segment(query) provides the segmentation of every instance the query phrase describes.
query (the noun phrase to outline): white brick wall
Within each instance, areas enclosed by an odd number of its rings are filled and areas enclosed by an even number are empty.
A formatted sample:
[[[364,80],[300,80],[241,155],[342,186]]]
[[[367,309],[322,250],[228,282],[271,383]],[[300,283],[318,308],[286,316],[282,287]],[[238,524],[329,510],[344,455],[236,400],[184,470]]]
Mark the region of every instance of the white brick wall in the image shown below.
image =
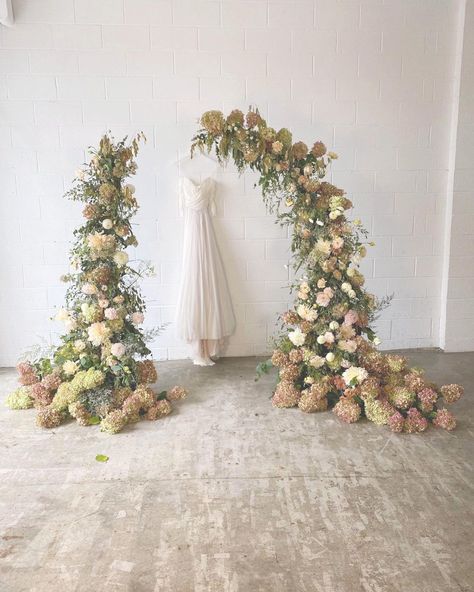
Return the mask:
[[[449,351],[468,351],[474,349],[474,333],[473,329],[474,315],[474,167],[473,159],[474,137],[474,76],[474,2],[469,0],[466,4],[462,58],[460,65],[460,85],[458,118],[453,158],[453,187],[450,224],[449,261],[445,270],[447,276],[445,282],[446,295],[445,328],[443,347]]]
[[[158,275],[143,285],[149,304],[149,322],[172,322],[180,274],[182,220],[177,213],[177,158],[187,153],[198,115],[207,108],[229,109],[255,103],[274,126],[288,126],[298,138],[310,142],[319,138],[341,155],[332,172],[334,182],[344,187],[377,244],[364,264],[368,287],[381,296],[394,292],[394,302],[378,323],[385,347],[440,345],[439,326],[451,115],[455,93],[454,64],[460,0],[359,0],[14,0],[15,26],[0,28],[0,228],[2,257],[0,261],[0,365],[14,363],[20,351],[41,335],[49,339],[56,327],[49,320],[65,291],[57,278],[67,267],[67,242],[81,217],[77,205],[60,199],[88,147],[109,127],[117,137],[143,129],[149,140],[140,155],[136,185],[142,208],[137,219],[138,255],[154,260]],[[197,178],[211,174],[219,181],[219,209],[215,224],[227,268],[239,326],[229,345],[228,355],[257,354],[264,350],[276,316],[288,304],[288,235],[265,213],[250,173],[239,179],[232,168],[218,172],[210,160],[183,163],[181,172]],[[474,285],[472,269],[474,211],[471,206],[473,129],[472,92],[465,82],[459,142],[463,142],[457,165],[451,253],[449,331],[457,331],[472,314],[473,300],[464,296]],[[153,346],[155,357],[182,357],[186,353],[171,324]]]

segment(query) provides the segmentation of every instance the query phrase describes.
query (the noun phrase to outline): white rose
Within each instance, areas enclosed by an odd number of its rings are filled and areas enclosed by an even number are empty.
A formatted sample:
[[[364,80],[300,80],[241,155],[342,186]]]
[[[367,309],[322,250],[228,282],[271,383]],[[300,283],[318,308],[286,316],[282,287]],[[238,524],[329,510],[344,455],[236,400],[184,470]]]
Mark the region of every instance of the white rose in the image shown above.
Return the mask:
[[[367,372],[364,368],[352,366],[344,371],[342,376],[347,386],[351,386],[362,383],[368,376]]]
[[[298,328],[288,334],[288,337],[293,344],[298,347],[303,345],[305,341],[306,335],[306,334],[302,332],[299,328]]]
[[[112,220],[107,218],[103,220],[102,225],[104,229],[109,230],[113,227],[113,223]]]
[[[317,343],[321,345],[325,343],[325,336],[323,335],[319,335],[317,338]]]
[[[330,362],[334,361],[335,357],[334,353],[330,352],[327,354],[326,355],[326,359],[329,363]]]
[[[352,289],[348,292],[348,296],[352,299],[356,297],[356,292]]]
[[[123,251],[116,251],[113,256],[113,259],[115,263],[116,263],[118,267],[123,267],[128,262],[129,258],[127,254]]]
[[[329,325],[329,328],[334,331],[335,329],[336,331],[339,327],[339,323],[336,321],[331,321]]]
[[[120,358],[125,354],[126,350],[125,346],[121,343],[115,343],[111,345],[111,352],[115,357]]]
[[[351,284],[347,282],[343,282],[341,286],[341,290],[346,293],[350,291],[352,288]]]

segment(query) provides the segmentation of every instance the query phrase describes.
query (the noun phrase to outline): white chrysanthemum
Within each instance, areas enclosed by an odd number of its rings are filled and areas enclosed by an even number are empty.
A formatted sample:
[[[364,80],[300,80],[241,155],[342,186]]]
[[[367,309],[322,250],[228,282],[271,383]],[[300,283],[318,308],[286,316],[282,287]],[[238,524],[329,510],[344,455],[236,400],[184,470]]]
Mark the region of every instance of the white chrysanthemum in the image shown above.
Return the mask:
[[[331,252],[331,242],[326,240],[320,239],[316,242],[314,249],[319,253],[323,255],[329,256]]]
[[[288,333],[288,337],[293,344],[298,347],[302,346],[304,343],[306,338],[306,334],[302,332],[299,328],[298,328],[293,331]]]
[[[120,267],[122,267],[127,264],[127,263],[129,259],[128,254],[123,251],[116,251],[113,256],[113,259],[116,264]]]
[[[96,322],[88,327],[88,338],[92,343],[93,345],[98,346],[102,344],[110,335],[110,330],[104,322]]]
[[[78,368],[77,364],[74,362],[69,360],[65,362],[64,361],[63,367],[62,365],[63,370],[66,375],[71,376],[75,374],[77,372]]]
[[[347,386],[351,386],[362,383],[368,376],[367,372],[364,368],[353,366],[344,371],[342,376]]]

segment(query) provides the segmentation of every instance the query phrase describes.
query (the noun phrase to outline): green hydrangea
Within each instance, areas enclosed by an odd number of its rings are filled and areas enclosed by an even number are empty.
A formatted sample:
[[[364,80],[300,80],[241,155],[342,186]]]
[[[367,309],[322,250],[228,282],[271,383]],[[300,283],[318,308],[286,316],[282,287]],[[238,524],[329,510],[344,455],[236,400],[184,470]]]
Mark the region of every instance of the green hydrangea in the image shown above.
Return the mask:
[[[364,401],[365,411],[366,416],[369,420],[378,425],[386,425],[389,419],[393,414],[396,411],[393,407],[388,401],[384,400],[374,400],[370,399]]]
[[[127,416],[120,410],[116,410],[109,413],[101,422],[101,431],[105,432],[109,434],[115,434],[119,432],[124,428],[127,423]]]
[[[82,390],[90,390],[99,387],[104,382],[105,378],[105,374],[101,370],[97,370],[93,368],[89,368],[85,374],[83,381],[83,386]]]
[[[27,386],[23,386],[16,389],[16,390],[9,394],[6,400],[6,406],[13,410],[18,410],[27,409],[33,407],[34,400],[29,394],[29,389]]]

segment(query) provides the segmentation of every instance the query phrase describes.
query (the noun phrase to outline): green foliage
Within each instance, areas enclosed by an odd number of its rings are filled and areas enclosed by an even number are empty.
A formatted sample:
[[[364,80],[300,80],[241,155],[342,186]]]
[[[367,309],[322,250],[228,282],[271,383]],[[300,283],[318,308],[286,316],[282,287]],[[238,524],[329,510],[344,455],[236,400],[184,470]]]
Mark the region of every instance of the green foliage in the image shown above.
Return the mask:
[[[108,462],[109,458],[107,455],[99,454],[97,454],[95,458],[96,461],[99,462],[103,463]]]

